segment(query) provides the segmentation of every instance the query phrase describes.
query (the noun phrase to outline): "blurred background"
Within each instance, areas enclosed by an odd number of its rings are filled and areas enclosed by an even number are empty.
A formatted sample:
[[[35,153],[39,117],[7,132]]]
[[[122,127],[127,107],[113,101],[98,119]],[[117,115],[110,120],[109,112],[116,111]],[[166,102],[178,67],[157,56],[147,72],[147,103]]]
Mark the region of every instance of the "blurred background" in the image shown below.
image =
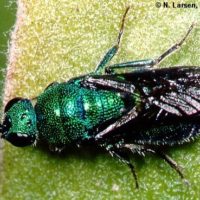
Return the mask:
[[[180,40],[194,21],[197,25],[188,38],[181,49],[163,61],[162,66],[189,65],[200,65],[199,49],[200,45],[200,34],[199,24],[200,20],[199,9],[167,9],[155,7],[155,0],[144,0],[139,2],[135,0],[122,0],[118,1],[112,0],[49,0],[29,1],[21,0],[26,6],[26,16],[17,36],[18,44],[21,54],[16,60],[14,74],[8,84],[12,82],[13,90],[5,93],[11,93],[10,97],[20,96],[29,98],[37,96],[53,81],[65,81],[72,77],[91,72],[107,50],[111,47],[116,40],[122,15],[127,5],[132,5],[127,17],[125,30],[119,54],[112,60],[111,64],[140,59],[153,58],[158,56],[176,42]],[[200,158],[199,141],[167,151],[178,163],[184,167],[184,173],[192,185],[188,187],[181,181],[176,173],[164,162],[155,156],[149,155],[144,158],[134,155],[132,159],[138,174],[141,190],[135,190],[134,183],[129,170],[125,165],[110,157],[107,153],[101,154],[86,151],[78,152],[64,156],[54,155],[37,148],[17,148],[5,142],[3,151],[4,161],[0,165],[0,172],[3,165],[4,178],[3,189],[0,193],[0,200],[36,200],[100,199],[200,199],[200,172],[199,168]],[[15,21],[16,9],[16,4],[14,0],[0,0],[0,95],[4,84],[5,68],[7,64],[7,52],[10,34]],[[2,184],[0,177],[0,191]],[[186,0],[184,2],[193,3]]]
[[[0,1],[0,95],[0,107],[2,107],[2,94],[4,82],[6,65],[7,61],[8,47],[10,35],[11,32],[15,21],[16,13],[16,3],[15,1],[1,0]],[[1,113],[0,115],[1,117]]]

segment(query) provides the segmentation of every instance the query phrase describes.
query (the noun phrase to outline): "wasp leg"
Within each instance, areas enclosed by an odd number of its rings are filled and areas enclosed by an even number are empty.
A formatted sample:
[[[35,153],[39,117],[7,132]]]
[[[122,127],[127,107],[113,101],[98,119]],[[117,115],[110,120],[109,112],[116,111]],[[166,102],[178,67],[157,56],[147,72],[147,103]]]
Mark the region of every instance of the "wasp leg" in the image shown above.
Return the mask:
[[[177,163],[176,161],[171,158],[171,157],[164,153],[160,151],[157,151],[154,153],[163,159],[175,170],[176,170],[176,171],[179,175],[181,178],[181,179],[185,180],[184,176],[181,170],[181,168]]]
[[[137,117],[138,114],[134,107],[133,109],[132,109],[115,122],[114,123],[110,125],[106,128],[100,132],[95,136],[95,140],[97,141],[105,136],[106,136],[113,131],[121,127],[126,124],[132,120],[136,117]]]
[[[111,65],[105,68],[105,72],[108,74],[114,74],[115,71],[114,70],[118,69],[133,68],[137,68],[144,69],[152,67],[154,64],[155,66],[155,61],[152,59],[147,59],[145,60],[141,60],[131,61],[123,63],[122,63]]]
[[[182,180],[184,180],[187,185],[188,183],[189,182],[185,179],[180,167],[175,160],[173,160],[170,156],[159,150],[155,150],[151,148],[148,148],[142,145],[128,144],[125,144],[121,145],[121,148],[125,148],[130,150],[133,153],[137,153],[144,156],[145,153],[150,153],[158,155],[159,157],[163,159],[178,173]]]
[[[135,181],[136,187],[137,188],[139,188],[139,185],[137,176],[134,165],[130,162],[128,163],[127,164],[130,169]]]
[[[194,22],[189,28],[187,32],[183,38],[182,38],[180,42],[175,44],[161,55],[161,56],[154,60],[155,64],[153,65],[158,65],[162,60],[171,54],[179,48],[180,48],[188,36],[192,30],[194,26]]]
[[[124,153],[126,152],[120,152],[119,149],[115,148],[111,145],[112,146],[108,145],[107,144],[106,150],[112,155],[110,156],[116,157],[122,162],[126,164],[130,169],[132,174],[135,181],[135,185],[138,190],[139,187],[138,180],[134,165],[131,163],[129,158],[127,154]]]
[[[115,69],[135,68],[144,68],[144,69],[152,67],[159,64],[163,59],[171,54],[179,48],[184,42],[192,30],[194,26],[194,24],[192,24],[185,35],[179,43],[177,43],[170,48],[166,51],[159,57],[156,59],[151,59],[141,60],[131,61],[123,63],[122,63],[111,65],[105,68],[105,72],[108,74],[113,74]]]
[[[171,158],[170,156],[159,150],[150,149],[146,149],[148,150],[146,151],[157,155],[161,158],[165,160],[174,170],[178,173],[182,180],[185,180],[183,181],[187,184],[189,184],[188,180],[184,178],[184,176],[181,170],[181,168],[176,161]]]
[[[126,158],[125,155],[123,156],[118,153],[115,152],[117,151],[111,151],[110,153],[111,155],[116,157],[122,162],[126,164],[130,169],[132,174],[135,181],[135,186],[138,190],[139,186],[138,179],[135,169],[134,165],[130,162],[129,158],[126,154]]]
[[[114,57],[117,52],[118,51],[121,40],[123,34],[124,28],[125,19],[128,11],[130,8],[131,7],[127,7],[122,19],[121,25],[117,40],[117,43],[110,49],[108,51],[104,56],[103,58],[97,66],[95,70],[95,74],[100,74],[100,72],[110,60]]]

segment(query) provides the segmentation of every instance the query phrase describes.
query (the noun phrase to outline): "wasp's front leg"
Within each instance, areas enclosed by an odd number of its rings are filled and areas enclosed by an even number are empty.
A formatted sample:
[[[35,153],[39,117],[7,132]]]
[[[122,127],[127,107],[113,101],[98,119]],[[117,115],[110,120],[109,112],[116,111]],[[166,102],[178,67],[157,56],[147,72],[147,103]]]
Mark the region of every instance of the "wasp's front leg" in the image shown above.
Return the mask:
[[[101,74],[102,69],[106,66],[106,65],[116,54],[119,48],[119,47],[121,40],[123,34],[124,28],[125,19],[129,9],[131,8],[129,7],[127,7],[122,19],[121,27],[118,35],[117,42],[112,48],[108,50],[108,51],[104,56],[103,58],[97,66],[95,70],[95,74]]]

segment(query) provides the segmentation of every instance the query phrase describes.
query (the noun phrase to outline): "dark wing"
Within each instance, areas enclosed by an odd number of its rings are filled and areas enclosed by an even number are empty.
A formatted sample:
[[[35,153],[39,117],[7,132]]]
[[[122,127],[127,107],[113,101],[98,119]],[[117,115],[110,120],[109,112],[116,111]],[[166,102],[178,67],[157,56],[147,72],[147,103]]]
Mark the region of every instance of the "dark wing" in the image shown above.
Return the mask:
[[[90,76],[87,81],[92,87],[100,89],[113,90],[125,92],[131,94],[138,94],[141,98],[141,102],[147,106],[155,106],[170,113],[180,116],[188,115],[192,115],[200,111],[200,68],[196,67],[174,67],[170,68],[166,68],[154,69],[142,70],[131,73],[120,74],[114,75]]]
[[[120,134],[119,139],[122,135],[123,132],[123,137],[127,142],[131,143],[155,145],[169,145],[180,144],[190,140],[198,135],[200,131],[200,122],[199,118],[200,108],[200,68],[196,67],[173,67],[171,68],[152,69],[146,70],[136,71],[132,73],[128,73],[115,75],[91,76],[92,82],[88,81],[94,88],[120,91],[126,92],[133,95],[137,94],[140,98],[139,104],[137,105],[138,115],[127,124],[122,127],[118,130],[115,130],[111,136]]]
[[[155,105],[161,109],[165,110],[166,112],[181,116],[188,115],[192,115],[200,111],[200,68],[196,67],[174,67],[172,68],[155,69],[151,70],[142,72],[138,72],[132,75],[127,73],[125,76],[127,81],[132,81],[132,82],[142,95],[144,99],[148,100],[150,105]]]
[[[187,142],[196,137],[200,134],[200,68],[196,67],[179,67],[175,68],[154,70],[137,76],[138,84],[134,83],[141,93],[143,90],[144,99],[148,99],[147,102],[148,108],[137,120],[135,130],[132,132],[134,143],[154,145],[168,145],[181,144]],[[127,77],[129,81],[131,79]]]

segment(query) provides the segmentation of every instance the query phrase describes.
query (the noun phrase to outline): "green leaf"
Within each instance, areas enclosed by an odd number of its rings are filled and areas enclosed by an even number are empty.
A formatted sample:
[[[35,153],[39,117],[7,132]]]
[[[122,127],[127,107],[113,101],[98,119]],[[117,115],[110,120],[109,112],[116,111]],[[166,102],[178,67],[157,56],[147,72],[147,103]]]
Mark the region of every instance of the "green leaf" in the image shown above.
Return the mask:
[[[53,0],[45,1],[25,1],[19,0],[16,28],[12,36],[12,43],[5,90],[5,102],[16,96],[32,98],[40,94],[52,81],[65,81],[72,77],[93,71],[95,67],[104,54],[116,41],[122,16],[127,5],[131,5],[125,26],[125,31],[119,53],[111,63],[150,58],[155,58],[181,39],[193,22],[200,22],[200,17],[198,9],[192,8],[157,8],[153,0],[138,3],[134,1],[88,1]],[[174,170],[157,157],[150,155],[144,157],[133,156],[132,160],[135,164],[139,180],[140,189],[136,191],[134,180],[128,168],[105,153],[84,151],[70,153],[64,156],[54,155],[35,147],[23,148],[17,148],[6,143],[4,148],[3,179],[3,187],[1,198],[6,200],[11,199],[54,199],[58,200],[69,199],[199,199],[200,172],[199,168],[200,158],[199,141],[172,149],[167,152],[181,165],[185,167],[183,171],[190,183],[189,187],[184,184]],[[180,50],[173,54],[163,62],[161,66],[188,65],[200,65],[200,59],[199,53],[200,39],[199,28],[197,24],[191,34]]]

